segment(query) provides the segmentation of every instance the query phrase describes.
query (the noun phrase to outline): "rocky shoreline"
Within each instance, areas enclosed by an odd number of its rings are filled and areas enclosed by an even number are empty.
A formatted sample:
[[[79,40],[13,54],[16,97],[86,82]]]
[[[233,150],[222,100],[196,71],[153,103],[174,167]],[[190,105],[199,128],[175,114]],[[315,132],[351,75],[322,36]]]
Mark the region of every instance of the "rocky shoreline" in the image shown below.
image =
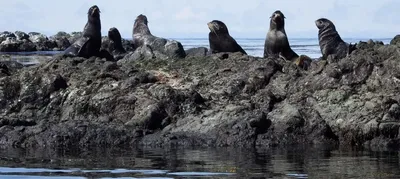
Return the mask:
[[[78,57],[72,58],[60,55],[54,57],[51,61],[31,67],[23,67],[10,62],[1,64],[0,83],[0,144],[4,147],[9,146],[26,148],[45,147],[112,147],[131,147],[137,145],[164,147],[168,146],[245,147],[268,147],[303,144],[308,145],[336,145],[344,147],[400,148],[400,142],[400,51],[400,38],[396,37],[389,46],[373,42],[360,42],[357,49],[349,56],[341,60],[313,61],[306,72],[295,64],[276,59],[265,59],[244,55],[240,53],[223,53],[205,56],[190,55],[181,59],[165,59],[152,56],[138,55],[136,51],[125,56],[122,60],[115,62],[93,57],[88,59]]]
[[[73,33],[59,32],[54,35],[49,37],[43,34],[36,32],[32,32],[26,33],[21,31],[11,32],[6,31],[0,33],[0,52],[22,52],[45,51],[63,51],[67,48],[82,36],[82,32],[71,32]],[[122,39],[122,43],[124,47],[127,51],[133,51],[133,42],[128,40]],[[106,45],[108,43],[104,43],[108,41],[108,36],[103,36],[103,45]]]

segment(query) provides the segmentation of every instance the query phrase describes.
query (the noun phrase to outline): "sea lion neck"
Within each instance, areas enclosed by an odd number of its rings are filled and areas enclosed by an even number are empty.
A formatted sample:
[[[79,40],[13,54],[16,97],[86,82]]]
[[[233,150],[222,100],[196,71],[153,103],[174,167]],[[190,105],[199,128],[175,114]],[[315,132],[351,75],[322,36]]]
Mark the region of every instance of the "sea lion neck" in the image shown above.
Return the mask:
[[[273,20],[275,19],[271,19],[270,22],[270,30],[284,30],[284,25],[285,25],[284,21],[282,21],[278,22]]]
[[[136,21],[134,25],[133,32],[135,34],[151,35],[151,33],[148,27],[145,23],[140,21]]]
[[[101,23],[99,18],[98,20],[92,21],[88,21],[84,28],[84,31],[83,36],[87,36],[85,37],[92,36],[90,37],[98,36],[95,34],[99,34],[101,37]]]
[[[89,13],[88,17],[88,20],[84,28],[83,32],[83,36],[88,37],[101,37],[101,23],[100,16],[92,16]]]

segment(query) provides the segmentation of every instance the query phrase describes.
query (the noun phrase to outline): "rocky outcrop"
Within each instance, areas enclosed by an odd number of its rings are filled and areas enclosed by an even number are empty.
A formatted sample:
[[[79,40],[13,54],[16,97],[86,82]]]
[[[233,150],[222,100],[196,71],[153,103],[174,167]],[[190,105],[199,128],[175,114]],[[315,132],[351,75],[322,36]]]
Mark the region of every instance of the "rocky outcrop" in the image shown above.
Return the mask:
[[[128,52],[134,52],[135,50],[134,51],[134,46],[133,41],[128,40],[124,39],[122,39],[122,45],[124,49]],[[107,37],[102,37],[102,49],[109,49],[110,47],[110,39]]]
[[[186,54],[186,57],[205,57],[208,53],[208,48],[204,47],[198,47],[196,48],[192,48],[185,50]]]
[[[19,31],[14,32],[16,33],[12,33],[5,31],[7,32],[0,33],[0,51],[5,52],[20,52],[43,51],[47,51],[62,50],[66,48],[57,42],[57,40],[50,39],[46,36],[42,34],[35,32],[31,32],[27,34],[23,32]]]
[[[116,63],[97,58],[71,58],[59,56],[48,62],[37,66],[17,70],[0,77],[0,143],[4,146],[33,147],[46,146],[62,147],[81,146],[129,146],[138,145],[161,146],[171,145],[188,146],[207,146],[266,147],[299,144],[316,145],[340,145],[344,147],[362,146],[399,148],[400,110],[400,60],[399,47],[372,42],[368,45],[362,46],[346,58],[328,62],[313,60],[307,72],[295,64],[275,59],[262,59],[237,53],[224,53],[203,57],[193,57],[182,59],[160,59],[144,47],[138,49],[144,53],[135,52]]]
[[[71,32],[73,33],[59,32],[53,36],[47,37],[46,35],[36,32],[31,32],[27,34],[18,30],[14,33],[6,31],[1,33],[0,34],[0,44],[4,41],[3,45],[0,45],[0,51],[5,52],[20,52],[43,51],[63,51],[66,49],[78,39],[82,36],[82,32]],[[122,39],[122,44],[125,50],[129,52],[133,52],[134,48],[133,41],[131,40]],[[103,44],[103,46],[107,46],[108,38],[103,36],[103,40],[106,44]]]
[[[3,52],[16,52],[25,51],[29,52],[32,51],[36,51],[36,46],[28,39],[18,40],[17,38],[13,37],[7,37],[6,40],[2,41],[0,44],[0,51]]]
[[[73,33],[59,32],[53,36],[47,37],[46,35],[36,32],[31,32],[27,34],[18,30],[14,33],[6,31],[1,33],[0,34],[0,44],[3,43],[3,45],[0,45],[0,51],[5,52],[20,52],[43,51],[63,51],[66,49],[78,39],[82,36],[82,32],[71,32]],[[122,44],[124,48],[128,51],[134,51],[133,41],[130,40],[122,39]]]

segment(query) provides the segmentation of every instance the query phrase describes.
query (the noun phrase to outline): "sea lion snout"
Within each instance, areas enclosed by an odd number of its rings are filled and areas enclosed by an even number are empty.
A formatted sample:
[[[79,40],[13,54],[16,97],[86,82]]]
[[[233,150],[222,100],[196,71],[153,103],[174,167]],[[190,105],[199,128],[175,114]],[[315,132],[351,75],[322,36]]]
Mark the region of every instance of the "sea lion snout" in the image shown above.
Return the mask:
[[[322,29],[320,28],[325,28],[330,26],[334,27],[334,26],[331,21],[325,18],[321,18],[317,20],[316,19],[315,23],[317,27],[317,28]]]
[[[142,14],[141,14],[138,16],[137,17],[135,21],[136,22],[145,23],[143,24],[148,25],[148,21],[146,16]]]
[[[92,16],[96,14],[100,14],[100,10],[98,6],[96,5],[95,5],[91,7],[90,10],[91,12],[90,13]]]
[[[273,16],[274,21],[281,21],[283,19],[281,15],[279,14],[274,14],[274,18]]]
[[[212,22],[208,22],[207,25],[209,28],[209,29],[213,29],[213,25]]]
[[[319,27],[320,27],[321,23],[319,20],[316,20],[315,23],[316,26]]]
[[[207,24],[210,30],[214,31],[218,31],[220,28],[219,24],[217,23],[219,22],[213,21],[212,22],[208,22]]]
[[[115,27],[111,27],[113,28],[110,28],[108,32],[113,32],[117,30]]]
[[[284,21],[285,17],[283,13],[279,10],[275,11],[271,16],[272,17],[270,17],[273,22],[278,23],[282,23]]]

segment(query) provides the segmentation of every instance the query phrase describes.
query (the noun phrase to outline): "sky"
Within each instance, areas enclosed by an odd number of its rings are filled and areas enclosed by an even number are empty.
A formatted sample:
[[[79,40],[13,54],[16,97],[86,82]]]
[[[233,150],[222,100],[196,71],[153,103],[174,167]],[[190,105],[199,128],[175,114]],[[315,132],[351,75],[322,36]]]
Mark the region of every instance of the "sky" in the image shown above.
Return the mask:
[[[136,17],[140,14],[146,15],[149,21],[149,27],[153,35],[170,38],[207,38],[209,31],[206,23],[214,20],[221,20],[227,25],[231,35],[236,38],[264,38],[269,28],[269,18],[275,10],[280,10],[286,15],[285,28],[288,38],[317,38],[318,30],[315,25],[315,20],[324,17],[333,21],[340,35],[345,38],[391,38],[400,33],[400,0],[278,0],[143,0],[93,0],[89,1],[79,0],[67,0],[63,1],[49,0],[0,0],[0,31],[10,31],[39,32],[49,35],[53,35],[59,31],[71,32],[76,31],[82,31],[87,19],[87,12],[91,5],[98,5],[101,11],[102,32],[105,36],[109,28],[114,27],[118,28],[124,38],[131,38],[133,24]]]

